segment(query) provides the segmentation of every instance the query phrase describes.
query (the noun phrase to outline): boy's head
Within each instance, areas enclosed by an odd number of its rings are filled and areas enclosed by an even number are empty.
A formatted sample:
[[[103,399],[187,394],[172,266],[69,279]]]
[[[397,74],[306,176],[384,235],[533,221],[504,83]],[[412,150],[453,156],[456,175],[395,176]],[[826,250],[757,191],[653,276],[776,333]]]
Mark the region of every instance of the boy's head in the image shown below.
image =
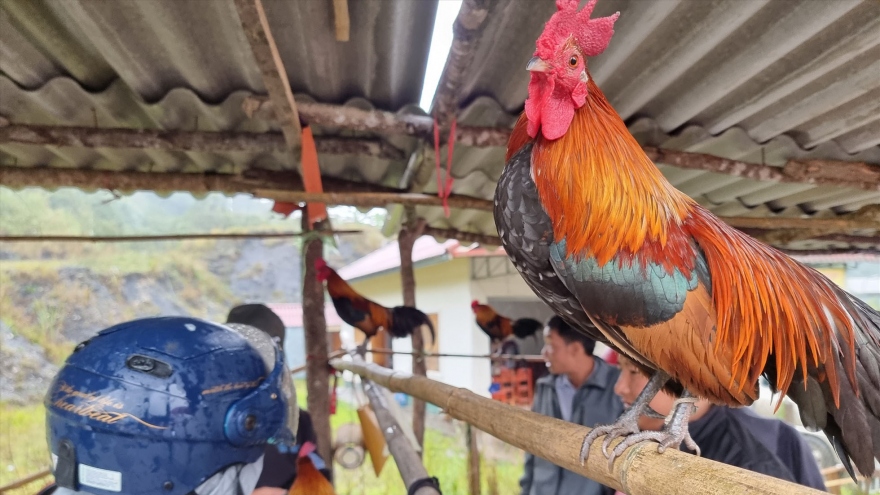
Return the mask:
[[[545,344],[542,353],[551,373],[556,374],[566,374],[583,365],[586,359],[591,356],[595,347],[595,341],[572,328],[557,315],[548,320],[544,333]]]
[[[649,377],[629,358],[622,354],[618,354],[618,361],[621,372],[613,390],[621,399],[625,407],[629,408],[635,401],[638,396],[648,383]],[[676,397],[662,390],[655,395],[649,405],[654,411],[665,416],[671,413]],[[640,430],[661,430],[664,424],[664,419],[641,416],[638,423]],[[696,419],[702,415],[702,411],[708,410],[709,404],[705,399],[700,399],[696,404],[699,412],[691,416],[691,420]]]

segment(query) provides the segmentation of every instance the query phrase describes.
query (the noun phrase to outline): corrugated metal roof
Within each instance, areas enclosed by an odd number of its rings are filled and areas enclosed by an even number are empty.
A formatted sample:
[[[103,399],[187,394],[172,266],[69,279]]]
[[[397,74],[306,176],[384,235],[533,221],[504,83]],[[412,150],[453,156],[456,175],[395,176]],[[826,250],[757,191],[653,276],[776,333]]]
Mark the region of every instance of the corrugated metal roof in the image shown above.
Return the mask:
[[[781,166],[790,158],[825,158],[880,163],[880,4],[873,0],[654,0],[601,0],[594,16],[622,12],[609,50],[589,63],[594,77],[641,143]],[[170,0],[124,0],[110,3],[91,0],[49,1],[9,0],[0,4],[0,114],[12,123],[255,132],[275,129],[274,123],[246,117],[239,106],[245,97],[265,91],[232,1]],[[350,3],[351,41],[343,44],[334,39],[332,2],[263,0],[296,99],[417,114],[437,0],[409,1],[363,0]],[[461,88],[459,124],[511,126],[525,101],[528,75],[523,66],[534,50],[534,41],[554,9],[553,1],[491,1],[483,33]],[[833,215],[880,202],[880,193],[834,187],[759,182],[718,174],[660,166],[672,183],[720,215]],[[234,172],[250,168],[293,169],[287,154],[209,153],[67,148],[0,145],[0,161],[6,165],[72,167],[125,170]],[[456,193],[491,198],[504,161],[502,148],[470,148],[458,145],[453,166]],[[330,176],[397,187],[407,161],[330,155],[320,157],[323,171]],[[435,226],[495,234],[491,213],[455,210],[447,220],[438,207],[417,210]],[[409,154],[420,145],[416,139],[397,136],[385,138]],[[846,246],[811,240],[788,247]],[[436,192],[432,178],[425,191]]]

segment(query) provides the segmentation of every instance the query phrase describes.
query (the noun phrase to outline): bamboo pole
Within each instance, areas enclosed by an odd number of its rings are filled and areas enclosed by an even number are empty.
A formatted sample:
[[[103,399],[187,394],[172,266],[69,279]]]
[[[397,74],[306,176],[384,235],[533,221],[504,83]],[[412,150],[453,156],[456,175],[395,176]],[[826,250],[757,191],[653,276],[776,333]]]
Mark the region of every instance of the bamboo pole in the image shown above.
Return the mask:
[[[363,383],[365,392],[369,400],[389,449],[394,459],[407,491],[416,481],[428,478],[428,474],[418,454],[388,408],[385,397],[378,385],[364,378]],[[441,495],[437,490],[429,486],[422,486],[411,495]],[[361,366],[366,364],[359,356],[355,356],[353,362],[359,362]],[[380,367],[371,363],[370,366]]]
[[[152,235],[132,236],[75,236],[53,235],[19,236],[12,236],[0,235],[0,242],[89,242],[93,243],[100,242],[139,242],[191,240],[200,239],[239,239],[262,238],[280,238],[303,237],[303,232],[256,233],[219,233]],[[364,231],[359,230],[322,231],[320,235],[360,234]]]
[[[615,463],[610,472],[601,448],[602,442],[594,442],[586,466],[581,466],[578,460],[582,441],[590,428],[541,415],[481,397],[465,389],[454,387],[429,379],[361,363],[332,360],[331,365],[338,369],[351,371],[391,390],[419,397],[443,409],[446,414],[470,424],[509,444],[543,458],[557,465],[632,495],[670,495],[683,493],[795,495],[823,493],[810,488],[699,457],[673,449],[660,454],[655,443],[645,442],[631,447]]]

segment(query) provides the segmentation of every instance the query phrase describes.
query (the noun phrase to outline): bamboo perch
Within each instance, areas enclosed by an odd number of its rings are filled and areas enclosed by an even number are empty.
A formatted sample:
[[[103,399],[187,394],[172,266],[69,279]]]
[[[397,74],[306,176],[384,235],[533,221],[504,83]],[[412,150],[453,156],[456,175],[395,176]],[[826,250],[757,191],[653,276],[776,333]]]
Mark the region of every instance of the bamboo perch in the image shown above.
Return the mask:
[[[389,370],[370,364],[334,360],[329,364],[340,370],[348,370],[396,392],[401,392],[433,403],[454,418],[464,421],[507,443],[550,461],[555,464],[631,495],[676,495],[681,493],[794,495],[823,493],[810,488],[670,449],[662,454],[657,453],[657,443],[645,442],[631,447],[615,463],[612,471],[608,471],[608,463],[602,452],[602,441],[594,442],[586,466],[581,466],[578,459],[582,441],[590,428],[541,415],[478,396],[466,389],[454,387],[426,378]]]
[[[418,480],[428,478],[428,474],[418,454],[394,417],[389,410],[385,397],[376,384],[364,378],[363,383],[365,391],[389,449],[394,459],[404,484],[407,490]],[[415,491],[414,495],[440,495],[437,490],[429,486],[424,486]],[[354,362],[364,363],[357,355]]]

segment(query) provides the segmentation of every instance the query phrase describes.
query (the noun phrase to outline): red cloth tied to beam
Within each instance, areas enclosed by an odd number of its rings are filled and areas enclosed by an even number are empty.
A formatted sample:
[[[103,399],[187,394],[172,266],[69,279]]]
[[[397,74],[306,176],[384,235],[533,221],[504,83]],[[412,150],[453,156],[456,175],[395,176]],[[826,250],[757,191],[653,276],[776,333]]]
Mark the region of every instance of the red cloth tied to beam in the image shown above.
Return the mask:
[[[312,132],[309,126],[304,126],[302,130],[301,149],[301,161],[304,187],[306,192],[313,193],[319,193],[323,192],[321,176],[315,142]],[[313,225],[317,222],[327,219],[327,212],[325,204],[321,203],[309,203],[306,208],[306,214],[308,215],[309,225]]]

